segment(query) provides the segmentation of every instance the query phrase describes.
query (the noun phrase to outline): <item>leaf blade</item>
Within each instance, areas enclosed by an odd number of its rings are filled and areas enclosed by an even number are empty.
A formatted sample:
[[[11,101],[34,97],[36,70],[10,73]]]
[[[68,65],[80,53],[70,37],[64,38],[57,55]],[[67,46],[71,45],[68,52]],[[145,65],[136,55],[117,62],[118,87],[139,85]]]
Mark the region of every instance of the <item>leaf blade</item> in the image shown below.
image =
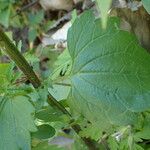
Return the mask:
[[[15,150],[19,150],[20,148],[23,150],[30,150],[30,132],[33,131],[33,132],[36,131],[36,128],[34,124],[33,118],[31,117],[31,113],[35,112],[33,106],[29,103],[27,98],[22,96],[18,96],[13,99],[7,99],[7,101],[0,115],[0,134],[1,132],[0,141],[0,147],[4,150],[9,150],[7,149]]]
[[[137,39],[132,35],[127,32],[119,30],[117,26],[119,23],[118,19],[114,18],[110,18],[108,21],[108,25],[105,31],[99,26],[100,20],[93,21],[95,17],[89,12],[85,12],[82,16],[75,21],[68,34],[68,48],[73,62],[72,66],[71,79],[72,84],[71,97],[69,103],[73,107],[82,114],[89,120],[92,122],[104,120],[108,124],[124,125],[133,124],[138,120],[138,113],[149,109],[150,107],[149,94],[150,86],[148,85],[149,79],[150,70],[148,66],[150,62],[150,57],[148,53],[138,45]],[[78,28],[79,32],[75,32]]]

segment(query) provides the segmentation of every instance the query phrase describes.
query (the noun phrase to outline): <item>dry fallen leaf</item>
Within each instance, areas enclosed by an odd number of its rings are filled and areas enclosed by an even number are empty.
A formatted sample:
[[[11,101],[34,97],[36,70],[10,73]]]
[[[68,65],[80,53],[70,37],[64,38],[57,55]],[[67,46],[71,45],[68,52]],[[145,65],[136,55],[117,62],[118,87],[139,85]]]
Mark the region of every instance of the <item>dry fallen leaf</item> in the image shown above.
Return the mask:
[[[40,0],[40,3],[42,7],[46,10],[67,10],[68,11],[72,9],[73,7],[73,1],[71,0]]]

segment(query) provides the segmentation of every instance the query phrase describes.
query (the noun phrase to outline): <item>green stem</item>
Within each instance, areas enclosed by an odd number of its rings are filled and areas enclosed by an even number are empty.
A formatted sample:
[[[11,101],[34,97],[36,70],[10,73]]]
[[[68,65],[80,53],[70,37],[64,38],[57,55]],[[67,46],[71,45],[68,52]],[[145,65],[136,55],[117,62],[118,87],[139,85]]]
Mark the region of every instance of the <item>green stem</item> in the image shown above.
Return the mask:
[[[13,60],[23,73],[27,76],[28,80],[32,83],[32,85],[36,88],[40,87],[41,84],[40,81],[32,69],[32,68],[28,63],[26,60],[18,50],[16,46],[13,43],[3,31],[0,27],[0,42],[2,42],[3,43],[5,48],[4,49],[4,50],[9,57]]]
[[[35,88],[39,88],[41,85],[41,83],[39,79],[35,73],[32,68],[27,61],[23,56],[18,50],[16,46],[14,44],[8,37],[0,27],[0,44],[2,43],[4,46],[4,50],[7,55],[15,62],[19,69],[23,72],[34,87]],[[71,115],[65,108],[63,105],[62,105],[49,93],[47,102],[53,107],[57,108],[59,110],[63,113],[67,115],[70,119],[70,123],[72,123],[74,120]],[[88,138],[81,138],[88,147],[91,150],[96,150],[96,148],[92,140]],[[81,131],[80,126],[77,124],[73,125],[71,125],[71,126],[78,135],[80,131]]]

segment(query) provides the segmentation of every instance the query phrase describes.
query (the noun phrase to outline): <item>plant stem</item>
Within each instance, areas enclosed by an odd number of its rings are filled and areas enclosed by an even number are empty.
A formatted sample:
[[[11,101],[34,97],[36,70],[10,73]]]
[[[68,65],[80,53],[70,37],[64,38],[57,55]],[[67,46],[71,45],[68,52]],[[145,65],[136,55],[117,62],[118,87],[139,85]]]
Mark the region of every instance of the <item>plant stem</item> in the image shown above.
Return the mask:
[[[33,87],[37,89],[37,88],[41,87],[41,82],[35,73],[32,68],[27,61],[23,56],[18,50],[16,46],[14,44],[8,37],[0,27],[0,44],[4,45],[4,50],[7,55],[13,60],[21,71],[25,74],[27,78],[31,83],[33,86]],[[69,117],[70,121],[71,124],[74,120],[71,115],[65,108],[63,105],[62,105],[49,93],[47,102],[48,102],[49,105],[56,108]],[[81,138],[90,150],[95,150],[97,149],[94,142],[90,139],[88,138],[82,138],[81,136]],[[75,125],[71,125],[71,126],[78,135],[81,130],[80,126],[77,124],[73,124]]]
[[[26,60],[18,50],[17,48],[4,32],[3,32],[1,28],[0,29],[0,43],[1,41],[4,46],[4,50],[9,57],[13,60],[23,73],[27,76],[28,80],[32,83],[32,85],[36,88],[40,87],[41,84],[39,79],[33,71],[31,66],[30,66]]]

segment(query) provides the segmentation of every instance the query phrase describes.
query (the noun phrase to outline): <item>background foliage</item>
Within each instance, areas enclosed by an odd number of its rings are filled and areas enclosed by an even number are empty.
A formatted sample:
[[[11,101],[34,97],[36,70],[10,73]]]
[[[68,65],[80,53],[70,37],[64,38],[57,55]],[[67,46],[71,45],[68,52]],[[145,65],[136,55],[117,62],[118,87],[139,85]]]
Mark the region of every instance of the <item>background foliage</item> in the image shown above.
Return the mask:
[[[85,9],[78,6],[75,1],[68,4],[76,4],[69,11],[56,9],[57,10],[44,10],[38,1],[1,0],[0,3],[0,24],[3,29],[0,32],[0,112],[0,148],[3,150],[64,150],[68,149],[75,150],[97,149],[102,150],[150,150],[150,92],[149,77],[150,71],[149,67],[150,63],[150,54],[142,46],[139,42],[139,37],[135,34],[122,30],[121,26],[122,22],[122,18],[117,17],[108,13],[115,1],[107,0],[106,1],[98,0],[92,2],[92,6]],[[17,62],[13,62],[14,59],[7,53],[6,48],[11,49],[12,43],[29,63],[38,78],[41,85],[36,88],[28,78],[18,69]],[[67,41],[61,39],[58,44],[55,39],[48,38],[48,42],[53,43],[45,47],[43,40],[46,34],[53,37],[53,33],[58,31],[66,22],[70,22],[69,30],[67,36]],[[127,7],[131,6],[130,10],[132,14],[141,9],[148,17],[150,13],[150,0],[144,0],[140,1],[130,1]],[[2,35],[3,30],[12,42],[7,43]],[[99,13],[100,17],[95,16],[95,11]],[[65,15],[72,16],[69,20]],[[23,69],[28,70],[28,68]]]

